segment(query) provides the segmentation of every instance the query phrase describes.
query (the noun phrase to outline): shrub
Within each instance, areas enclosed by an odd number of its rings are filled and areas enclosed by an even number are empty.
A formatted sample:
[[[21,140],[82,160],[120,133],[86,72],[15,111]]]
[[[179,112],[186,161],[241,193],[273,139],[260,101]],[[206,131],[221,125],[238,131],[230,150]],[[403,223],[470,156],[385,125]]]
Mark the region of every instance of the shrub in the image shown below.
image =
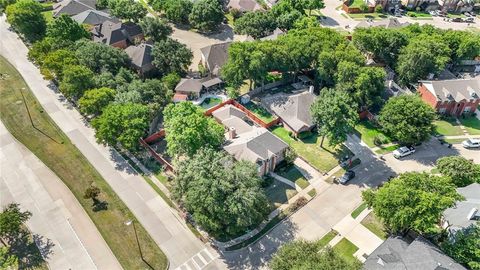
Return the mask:
[[[308,203],[308,200],[304,197],[303,196],[299,198],[293,203],[288,207],[288,212],[291,213],[295,212],[296,211]]]
[[[379,134],[374,137],[374,144],[377,146],[379,146],[388,142],[388,140],[386,136],[382,134]]]
[[[234,19],[236,19],[240,18],[243,14],[240,10],[232,8],[231,10],[230,8],[230,13]]]
[[[378,13],[382,13],[383,11],[383,7],[381,5],[377,5],[375,8],[375,12]]]

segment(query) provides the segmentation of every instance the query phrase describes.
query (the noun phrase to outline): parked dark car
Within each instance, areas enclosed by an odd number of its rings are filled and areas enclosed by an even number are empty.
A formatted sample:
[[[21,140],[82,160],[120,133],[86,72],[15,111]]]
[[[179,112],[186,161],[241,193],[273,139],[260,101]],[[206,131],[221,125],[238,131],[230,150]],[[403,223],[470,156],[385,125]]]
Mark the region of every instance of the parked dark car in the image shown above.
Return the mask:
[[[455,22],[463,22],[463,19],[461,18],[454,18],[450,21]]]
[[[344,185],[349,181],[355,177],[355,172],[351,170],[346,171],[343,175],[342,175],[338,181],[339,183]]]

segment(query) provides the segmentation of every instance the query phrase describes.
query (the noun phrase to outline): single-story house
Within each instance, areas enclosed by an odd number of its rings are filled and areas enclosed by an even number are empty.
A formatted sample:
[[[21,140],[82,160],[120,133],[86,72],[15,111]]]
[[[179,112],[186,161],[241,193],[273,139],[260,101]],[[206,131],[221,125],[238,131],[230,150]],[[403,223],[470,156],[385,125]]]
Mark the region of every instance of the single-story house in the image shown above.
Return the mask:
[[[115,47],[124,49],[128,47],[129,44],[134,44],[136,41],[144,39],[143,31],[139,25],[131,22],[120,22],[116,23],[111,21],[106,21],[101,24],[94,27],[91,31],[93,35],[93,39],[95,42],[99,42]]]
[[[230,9],[234,9],[238,10],[242,12],[250,12],[252,11],[263,10],[262,6],[255,0],[230,0],[227,5],[227,8]]]
[[[471,113],[475,111],[480,102],[480,79],[459,79],[449,80],[427,81],[420,81],[417,91],[419,92],[423,100],[434,108],[439,113],[457,116],[466,113]]]
[[[219,78],[213,77],[215,78],[207,77],[199,79],[193,78],[182,78],[175,88],[175,92],[179,94],[183,94],[188,96],[191,98],[199,98],[204,91],[210,91],[215,89],[222,85],[223,81]]]
[[[408,239],[400,237],[390,237],[377,248],[373,252],[366,260],[362,269],[369,270],[452,270],[465,270],[467,269],[445,254],[436,246],[431,243],[423,237],[418,237],[412,241]]]
[[[203,66],[208,69],[211,74],[217,76],[220,74],[220,70],[222,66],[226,63],[228,56],[228,49],[232,42],[225,42],[221,43],[215,44],[201,48],[201,61]]]
[[[226,130],[227,143],[223,147],[225,151],[234,156],[238,160],[246,160],[257,164],[259,176],[265,175],[274,170],[277,165],[284,159],[285,152],[288,147],[288,145],[265,128],[256,126],[247,122],[248,118],[244,112],[232,105],[227,105],[213,112],[213,117],[219,122],[225,126]]]
[[[315,126],[310,111],[310,107],[313,103],[315,101],[316,95],[309,91],[293,94],[280,93],[264,99],[261,101],[267,108],[280,118],[286,129],[293,132],[297,136],[299,133],[312,130]]]
[[[146,43],[142,43],[136,46],[130,46],[125,49],[125,51],[131,60],[131,64],[140,74],[144,74],[154,69],[154,67],[152,63],[153,59],[152,55],[151,55],[153,47],[151,44]]]
[[[63,14],[65,14],[69,16],[73,16],[89,10],[95,10],[97,1],[95,0],[63,0],[53,6],[53,17],[58,17]]]
[[[80,24],[84,24],[93,26],[102,24],[107,21],[109,21],[113,23],[119,23],[120,21],[109,14],[105,12],[97,10],[91,9],[89,9],[73,16],[71,18]]]
[[[457,192],[463,196],[466,199],[461,201],[456,202],[455,206],[447,209],[443,212],[442,219],[442,228],[447,229],[450,233],[454,233],[457,231],[465,229],[476,223],[480,220],[480,183],[474,183],[465,187],[457,188]]]

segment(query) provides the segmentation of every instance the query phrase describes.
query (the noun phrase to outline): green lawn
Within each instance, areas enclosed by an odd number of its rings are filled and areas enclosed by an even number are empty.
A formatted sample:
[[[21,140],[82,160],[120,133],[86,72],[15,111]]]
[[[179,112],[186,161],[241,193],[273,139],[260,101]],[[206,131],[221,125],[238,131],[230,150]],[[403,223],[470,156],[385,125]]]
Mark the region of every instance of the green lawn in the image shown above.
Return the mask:
[[[284,166],[278,169],[277,173],[281,176],[295,183],[303,189],[304,189],[309,186],[309,182],[305,179],[302,173],[293,165],[288,165],[290,166]]]
[[[434,122],[436,134],[437,133],[441,135],[448,136],[463,135],[463,133],[460,127],[461,126],[456,123],[455,119],[447,119],[443,120],[438,120]]]
[[[467,16],[463,14],[459,13],[461,14],[447,14],[447,16],[445,17],[450,18],[467,18]]]
[[[354,0],[350,3],[349,7],[357,7],[357,8],[361,6],[362,4],[366,4],[364,0]]]
[[[390,145],[392,146],[382,147],[380,145],[380,149],[376,150],[375,152],[378,154],[386,154],[392,152],[398,148],[399,148],[399,145]]]
[[[350,263],[355,263],[358,259],[352,255],[359,249],[359,248],[352,243],[348,240],[348,239],[344,238],[332,248],[336,251],[346,260]]]
[[[260,105],[255,103],[256,102],[251,101],[244,105],[244,106],[259,118],[266,123],[268,123],[274,120],[275,118],[273,115],[268,112],[265,108]]]
[[[292,187],[277,180],[274,180],[272,184],[264,189],[267,197],[273,209],[277,208],[281,205],[288,202],[288,200],[297,194],[297,191]]]
[[[22,143],[50,168],[68,187],[83,207],[94,223],[114,254],[125,269],[146,269],[150,267],[141,260],[136,252],[138,248],[133,229],[125,226],[124,222],[135,217],[102,177],[75,146],[71,143],[67,136],[59,129],[41,106],[20,75],[4,58],[0,57],[0,74],[7,74],[7,76],[0,80],[0,118],[13,136]],[[168,264],[166,256],[141,225],[137,222],[137,232],[145,260],[156,269],[165,269]],[[100,201],[107,203],[107,209],[94,211],[91,200],[83,198],[85,188],[89,186],[92,181],[102,191],[99,197]],[[31,125],[25,105],[28,106],[35,128]],[[21,88],[25,97],[26,105],[21,94]]]
[[[374,142],[375,138],[376,137],[381,138],[383,143],[386,144],[391,142],[391,139],[390,139],[381,131],[376,127],[369,121],[361,121],[355,128],[358,133],[360,134],[360,138],[371,148],[375,147],[376,146]]]
[[[204,99],[204,101],[199,105],[205,110],[207,110],[215,106],[216,105],[220,104],[222,101],[222,99],[220,98],[212,98],[208,97]]]
[[[370,212],[361,222],[361,224],[365,226],[369,230],[380,238],[384,240],[387,238],[387,234],[385,230],[385,228],[382,222],[377,218],[373,212]]]
[[[351,13],[347,15],[353,19],[358,20],[374,19],[372,20],[380,20],[384,19],[388,17],[389,16],[383,13]]]
[[[426,19],[428,20],[433,19],[431,15],[429,13],[425,12],[408,11],[406,15],[415,19]]]
[[[460,121],[462,125],[466,128],[467,132],[471,135],[480,135],[480,120],[477,118],[472,116],[470,117],[466,117],[465,119],[461,118],[459,118]]]
[[[454,144],[459,144],[466,140],[467,139],[449,139],[447,138],[443,140],[447,143]]]
[[[53,11],[51,10],[47,11],[42,12],[42,14],[48,24],[50,22],[53,20]]]
[[[271,131],[283,140],[293,148],[294,148],[298,155],[307,161],[311,165],[321,172],[327,172],[329,171],[339,164],[339,159],[347,155],[351,157],[353,154],[348,148],[343,145],[332,148],[328,146],[328,139],[324,140],[323,148],[320,147],[321,138],[316,134],[302,140],[298,139],[296,140],[289,136],[289,132],[283,127],[276,127]]]
[[[338,233],[334,230],[332,230],[330,231],[320,239],[317,242],[319,248],[326,246]]]
[[[314,188],[312,188],[307,194],[311,196],[312,198],[316,196],[317,194],[316,189]]]
[[[352,218],[357,218],[360,214],[361,213],[367,208],[367,204],[365,203],[363,203],[355,209],[351,214]]]

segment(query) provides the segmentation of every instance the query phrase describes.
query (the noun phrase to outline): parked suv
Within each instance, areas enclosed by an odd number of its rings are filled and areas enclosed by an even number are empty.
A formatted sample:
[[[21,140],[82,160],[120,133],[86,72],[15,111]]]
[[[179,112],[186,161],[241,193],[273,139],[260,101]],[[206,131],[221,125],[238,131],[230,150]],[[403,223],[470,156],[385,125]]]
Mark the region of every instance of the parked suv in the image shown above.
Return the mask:
[[[351,170],[346,171],[343,175],[342,175],[338,181],[339,183],[344,185],[349,181],[355,177],[355,172]]]
[[[464,148],[479,148],[480,146],[480,139],[469,139],[464,141],[463,140],[462,144]]]

